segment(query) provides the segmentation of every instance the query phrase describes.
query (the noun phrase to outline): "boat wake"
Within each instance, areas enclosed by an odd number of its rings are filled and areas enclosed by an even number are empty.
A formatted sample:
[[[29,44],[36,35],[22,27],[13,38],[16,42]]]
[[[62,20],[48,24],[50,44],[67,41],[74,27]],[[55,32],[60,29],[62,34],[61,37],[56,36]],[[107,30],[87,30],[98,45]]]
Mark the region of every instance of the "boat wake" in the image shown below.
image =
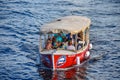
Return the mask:
[[[92,55],[89,60],[89,63],[93,63],[97,62],[97,61],[102,59],[106,54],[107,53],[103,53],[103,54],[96,55]]]

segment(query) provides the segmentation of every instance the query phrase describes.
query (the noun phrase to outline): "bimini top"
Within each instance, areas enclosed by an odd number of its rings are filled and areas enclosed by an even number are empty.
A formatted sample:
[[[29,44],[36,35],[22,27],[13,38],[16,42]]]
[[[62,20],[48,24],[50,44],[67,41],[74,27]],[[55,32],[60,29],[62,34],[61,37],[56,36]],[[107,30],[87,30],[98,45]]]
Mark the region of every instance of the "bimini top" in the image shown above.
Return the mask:
[[[40,28],[40,32],[43,33],[50,33],[50,32],[54,33],[58,33],[62,31],[62,32],[73,33],[77,33],[81,31],[83,31],[88,27],[90,26],[91,22],[91,20],[89,18],[81,16],[67,16],[65,17],[59,18],[59,19],[44,25]]]

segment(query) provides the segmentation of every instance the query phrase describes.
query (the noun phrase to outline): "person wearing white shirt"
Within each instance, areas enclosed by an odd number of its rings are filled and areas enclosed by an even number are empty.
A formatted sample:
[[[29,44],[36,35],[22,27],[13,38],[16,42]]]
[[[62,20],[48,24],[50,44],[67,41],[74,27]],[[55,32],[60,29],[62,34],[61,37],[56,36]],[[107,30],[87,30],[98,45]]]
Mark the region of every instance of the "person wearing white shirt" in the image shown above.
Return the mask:
[[[68,44],[67,49],[70,50],[75,50],[75,46],[72,44],[72,40],[68,42]]]

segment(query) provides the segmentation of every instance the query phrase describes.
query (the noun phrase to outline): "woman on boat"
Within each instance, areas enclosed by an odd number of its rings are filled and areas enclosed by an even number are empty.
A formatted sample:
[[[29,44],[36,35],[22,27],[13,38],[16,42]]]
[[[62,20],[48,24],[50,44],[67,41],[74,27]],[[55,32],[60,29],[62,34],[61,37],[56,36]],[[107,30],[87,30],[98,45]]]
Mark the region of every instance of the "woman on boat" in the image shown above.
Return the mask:
[[[71,39],[68,43],[67,49],[70,50],[75,50],[75,46],[72,44],[72,40]]]
[[[63,40],[63,39],[60,33],[56,33],[58,34],[55,34],[56,41],[58,42],[62,42]]]
[[[45,47],[45,49],[49,50],[52,49],[52,41],[49,37],[48,39]]]
[[[56,38],[56,42],[58,45],[57,44],[58,48],[62,48],[62,44],[64,39],[66,36],[65,37],[64,33],[58,33],[53,36]]]
[[[58,48],[58,42],[57,44],[56,39],[53,35],[52,40],[52,45],[53,47],[51,48],[56,49]]]

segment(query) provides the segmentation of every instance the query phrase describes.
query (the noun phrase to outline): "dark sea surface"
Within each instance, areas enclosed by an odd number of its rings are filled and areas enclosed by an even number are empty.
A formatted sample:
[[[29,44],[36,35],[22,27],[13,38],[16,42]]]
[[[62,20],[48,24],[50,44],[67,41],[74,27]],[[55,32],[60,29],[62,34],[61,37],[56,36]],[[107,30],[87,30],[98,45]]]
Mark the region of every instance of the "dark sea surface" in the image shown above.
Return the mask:
[[[0,0],[0,80],[120,80],[120,0]],[[35,65],[37,64],[37,59],[39,52],[38,48],[39,44],[39,28],[44,24],[60,17],[66,16],[70,16],[68,15],[78,15],[85,16],[89,17],[92,21],[91,27],[90,30],[90,40],[93,45],[93,49],[91,50],[92,56],[91,54],[91,59],[84,65],[81,67],[76,67],[71,69],[67,71],[55,71],[53,72],[49,70],[37,69],[39,68]]]

